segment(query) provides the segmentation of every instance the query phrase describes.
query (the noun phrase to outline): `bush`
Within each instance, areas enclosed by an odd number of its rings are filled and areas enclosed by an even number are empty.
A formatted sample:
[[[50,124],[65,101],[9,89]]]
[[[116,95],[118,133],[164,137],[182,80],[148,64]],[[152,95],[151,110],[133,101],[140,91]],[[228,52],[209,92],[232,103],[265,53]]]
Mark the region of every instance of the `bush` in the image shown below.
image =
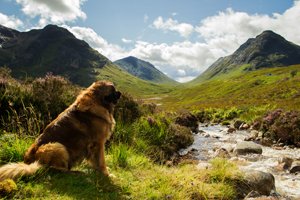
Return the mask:
[[[32,91],[34,99],[35,105],[43,114],[52,116],[50,118],[54,118],[64,110],[72,103],[74,102],[76,95],[78,91],[73,87],[69,81],[63,77],[59,76],[55,76],[51,74],[47,74],[44,78],[39,78],[35,79],[32,83]]]
[[[260,130],[264,133],[264,137],[268,137],[273,140],[283,142],[284,144],[291,145],[296,145],[294,146],[300,147],[300,112],[296,111],[284,111],[281,109],[277,109],[266,114],[263,118],[259,119],[257,119],[254,123],[254,127],[259,130]]]
[[[79,89],[71,84],[71,83],[62,77],[49,74],[44,78],[39,78],[32,81],[20,82],[14,79],[9,75],[9,71],[2,68],[0,68],[0,107],[1,111],[0,116],[0,128],[10,132],[18,133],[20,135],[24,134],[31,135],[39,134],[46,124],[47,124],[67,107],[74,101]]]
[[[193,132],[196,132],[198,129],[198,120],[196,116],[188,112],[183,112],[185,113],[180,114],[180,116],[179,116],[175,119],[175,123],[180,125],[183,126],[190,128]]]
[[[172,121],[164,116],[153,116],[143,117],[138,121],[134,125],[134,131],[136,135],[136,145],[139,149],[144,151],[155,161],[163,163],[167,160],[169,160],[173,154],[179,150],[179,149],[184,148],[192,144],[193,140],[192,134],[189,128],[170,122]],[[145,148],[147,149],[140,149]]]
[[[114,116],[116,120],[118,123],[127,124],[133,123],[135,121],[141,116],[141,111],[139,105],[129,94],[125,93],[123,93],[116,106]]]
[[[184,126],[172,123],[168,128],[168,146],[170,146],[173,151],[172,153],[174,153],[174,151],[177,151],[183,148],[185,148],[192,144],[194,140],[192,135],[190,129]]]
[[[244,112],[244,111],[245,110],[233,107],[229,109],[213,109],[211,108],[198,111],[194,114],[198,120],[198,121],[202,123],[207,122],[211,122],[220,123],[223,121],[225,121],[232,120],[241,116]]]

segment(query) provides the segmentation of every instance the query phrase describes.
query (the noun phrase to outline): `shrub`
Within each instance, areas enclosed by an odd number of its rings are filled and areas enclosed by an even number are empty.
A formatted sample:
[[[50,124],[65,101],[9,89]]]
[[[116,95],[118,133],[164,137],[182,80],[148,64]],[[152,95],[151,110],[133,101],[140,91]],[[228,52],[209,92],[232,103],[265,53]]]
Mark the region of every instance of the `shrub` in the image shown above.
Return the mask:
[[[179,115],[181,116],[176,117],[175,122],[175,123],[180,125],[183,126],[190,128],[192,131],[196,132],[198,129],[198,121],[197,117],[189,112],[185,112],[181,114]]]
[[[198,120],[198,121],[202,123],[207,122],[211,122],[220,123],[223,121],[225,121],[232,120],[241,116],[245,111],[243,109],[235,108],[237,107],[233,107],[229,109],[213,109],[211,108],[198,111],[194,114]]]
[[[14,132],[20,134],[27,134],[31,135],[38,134],[44,127],[47,124],[70,104],[74,101],[76,94],[79,89],[73,86],[65,79],[61,77],[49,74],[44,78],[39,78],[32,81],[20,82],[7,75],[8,71],[0,68],[0,98],[0,110],[1,108],[0,118],[1,122],[0,127],[1,128],[9,132]],[[9,77],[2,78],[5,74]]]
[[[144,151],[155,161],[162,163],[169,159],[176,152],[181,148],[184,148],[192,144],[193,140],[192,134],[189,128],[176,124],[169,119],[165,116],[160,115],[158,116],[154,116],[142,117],[141,119],[134,123],[134,130],[136,138],[135,142],[138,149]],[[145,148],[147,149],[140,149]]]
[[[126,124],[119,121],[116,124],[115,130],[114,131],[109,141],[109,143],[122,143],[120,142],[130,145],[132,145],[135,139],[135,132],[134,132],[132,124]]]
[[[114,115],[117,122],[118,121],[120,123],[127,124],[132,123],[138,119],[141,115],[141,111],[139,105],[129,94],[125,93],[123,93],[116,106]]]
[[[167,137],[167,129],[170,123],[166,118],[157,116],[158,117],[153,117],[149,116],[147,117],[141,117],[134,125],[134,130],[136,134],[136,136],[141,138],[147,141],[151,145],[156,145],[158,146],[163,144]]]
[[[284,111],[281,109],[277,109],[266,114],[263,118],[257,119],[254,123],[256,129],[263,131],[264,135],[264,137],[268,137],[273,140],[282,142],[288,145],[295,145],[299,147],[300,147],[300,112],[298,111]]]
[[[59,76],[55,76],[51,74],[47,74],[44,78],[39,78],[35,79],[32,83],[32,90],[35,106],[45,115],[49,115],[54,118],[70,105],[75,99],[76,95],[78,91],[71,84],[68,80],[63,77]]]
[[[179,125],[177,124],[171,123],[167,130],[168,132],[168,146],[172,147],[172,148],[174,151],[172,153],[181,149],[181,148],[185,148],[193,143],[194,140],[192,135],[190,129],[184,126]]]
[[[7,114],[6,118],[2,117],[1,122],[2,129],[6,130],[8,132],[12,132],[20,136],[31,135],[36,135],[40,133],[45,125],[45,124],[42,117],[40,112],[36,111],[36,109],[31,105],[27,107],[23,104],[23,108],[18,111],[17,111],[13,108],[9,108],[9,110],[6,110]]]

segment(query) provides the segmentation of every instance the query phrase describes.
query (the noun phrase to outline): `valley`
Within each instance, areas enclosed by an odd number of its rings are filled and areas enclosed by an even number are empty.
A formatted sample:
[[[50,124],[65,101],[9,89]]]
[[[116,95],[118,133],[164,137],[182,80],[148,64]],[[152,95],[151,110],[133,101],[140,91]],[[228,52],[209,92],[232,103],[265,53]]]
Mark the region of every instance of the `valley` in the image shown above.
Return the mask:
[[[116,121],[116,126],[110,140],[107,144],[106,156],[112,177],[106,177],[90,168],[85,161],[73,169],[76,173],[58,172],[49,168],[45,168],[35,175],[8,182],[11,187],[4,191],[2,185],[6,183],[0,181],[0,197],[22,199],[26,198],[65,199],[92,199],[96,196],[103,199],[240,199],[252,194],[250,189],[255,189],[258,185],[245,185],[246,189],[238,187],[249,180],[240,175],[241,162],[250,166],[252,154],[244,159],[239,155],[235,160],[220,156],[211,156],[217,152],[216,145],[219,149],[226,146],[225,142],[231,145],[247,137],[240,138],[246,132],[240,129],[244,124],[248,127],[246,133],[248,137],[256,125],[258,134],[251,139],[256,143],[267,146],[262,148],[268,153],[259,157],[264,165],[268,165],[266,159],[272,158],[272,169],[277,166],[277,157],[272,154],[286,153],[289,158],[293,147],[298,153],[300,145],[299,126],[300,106],[300,47],[288,41],[272,31],[265,31],[254,38],[250,38],[231,55],[220,58],[195,79],[186,83],[176,82],[160,71],[151,63],[132,56],[126,57],[113,62],[89,46],[87,42],[78,39],[65,28],[54,25],[48,25],[42,29],[37,29],[21,32],[0,25],[0,147],[0,163],[22,162],[24,153],[33,141],[46,126],[50,122],[73,102],[81,90],[98,80],[108,80],[113,82],[116,88],[122,92],[122,96],[115,108],[114,117]],[[288,180],[280,180],[277,194],[272,187],[266,194],[262,192],[258,196],[275,194],[277,199],[284,198],[298,199],[299,193],[291,194],[299,184],[299,172],[294,179],[288,174]],[[283,170],[276,174],[276,180],[283,178],[286,172]],[[201,168],[199,163],[204,157],[206,167]],[[294,182],[293,187],[287,188],[286,182]],[[183,150],[195,155],[180,155]],[[260,168],[258,160],[251,169]],[[297,164],[298,156],[292,156],[293,161]],[[241,122],[240,126],[235,127],[236,122]],[[206,155],[209,150],[211,155]]]

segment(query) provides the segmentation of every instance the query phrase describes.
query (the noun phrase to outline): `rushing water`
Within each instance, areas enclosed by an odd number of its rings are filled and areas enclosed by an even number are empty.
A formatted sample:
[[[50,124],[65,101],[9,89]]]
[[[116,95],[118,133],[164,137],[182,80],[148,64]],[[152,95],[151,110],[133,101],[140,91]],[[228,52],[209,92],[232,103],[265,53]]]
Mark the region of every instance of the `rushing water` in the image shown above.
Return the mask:
[[[287,171],[275,170],[278,165],[278,161],[280,158],[287,157],[294,159],[300,159],[300,149],[285,148],[281,150],[277,150],[270,147],[262,146],[263,151],[262,155],[249,154],[245,156],[241,156],[231,159],[242,161],[237,163],[242,163],[240,166],[241,169],[250,169],[263,171],[272,173],[275,178],[276,189],[278,193],[282,195],[296,200],[300,200],[300,173],[296,174],[291,174]],[[206,161],[213,157],[214,153],[214,149],[219,148],[224,148],[230,152],[235,146],[238,141],[242,141],[249,135],[249,131],[237,131],[231,134],[227,134],[227,127],[218,125],[213,126],[200,126],[199,130],[203,133],[194,135],[194,142],[191,146],[184,150],[180,151],[180,154],[185,154],[193,149],[194,154],[197,159],[202,161]]]

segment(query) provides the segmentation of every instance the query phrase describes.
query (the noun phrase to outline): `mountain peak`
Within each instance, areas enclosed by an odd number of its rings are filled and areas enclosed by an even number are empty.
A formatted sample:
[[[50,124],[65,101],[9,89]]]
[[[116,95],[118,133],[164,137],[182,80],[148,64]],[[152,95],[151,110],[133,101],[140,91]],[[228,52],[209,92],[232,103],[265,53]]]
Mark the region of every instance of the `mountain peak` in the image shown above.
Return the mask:
[[[264,31],[260,34],[256,36],[256,38],[259,37],[263,37],[276,36],[283,37],[281,36],[280,35],[276,33],[271,30],[266,30]]]
[[[300,46],[288,41],[280,35],[270,30],[266,30],[261,33],[254,38],[249,39],[236,50],[233,54],[220,59],[211,65],[201,76],[202,77],[211,78],[218,74],[225,73],[229,73],[233,69],[238,68],[243,65],[248,65],[247,70],[256,70],[262,68],[276,67],[287,66],[296,64],[300,64]]]
[[[75,39],[75,36],[68,30],[62,27],[57,26],[57,25],[50,24],[46,26],[41,30],[42,35],[41,33],[40,37],[45,38],[51,39],[52,38],[71,38]]]
[[[10,28],[0,25],[0,45],[6,41],[11,39],[16,38],[16,37],[19,33],[19,32]]]
[[[148,62],[137,58],[132,56],[131,56],[118,60],[113,63],[115,64],[129,73],[140,78],[144,80],[150,81],[158,83],[176,83],[176,82],[168,77],[157,69],[156,70],[155,66]]]
[[[0,66],[7,66],[13,69],[13,75],[16,77],[24,76],[24,72],[33,77],[39,76],[43,76],[48,72],[65,76],[75,83],[82,85],[88,85],[95,80],[96,76],[95,69],[102,68],[110,61],[88,45],[85,41],[77,39],[73,34],[66,29],[55,25],[48,25],[41,29],[36,29],[25,32],[19,32],[15,30],[0,26]]]

